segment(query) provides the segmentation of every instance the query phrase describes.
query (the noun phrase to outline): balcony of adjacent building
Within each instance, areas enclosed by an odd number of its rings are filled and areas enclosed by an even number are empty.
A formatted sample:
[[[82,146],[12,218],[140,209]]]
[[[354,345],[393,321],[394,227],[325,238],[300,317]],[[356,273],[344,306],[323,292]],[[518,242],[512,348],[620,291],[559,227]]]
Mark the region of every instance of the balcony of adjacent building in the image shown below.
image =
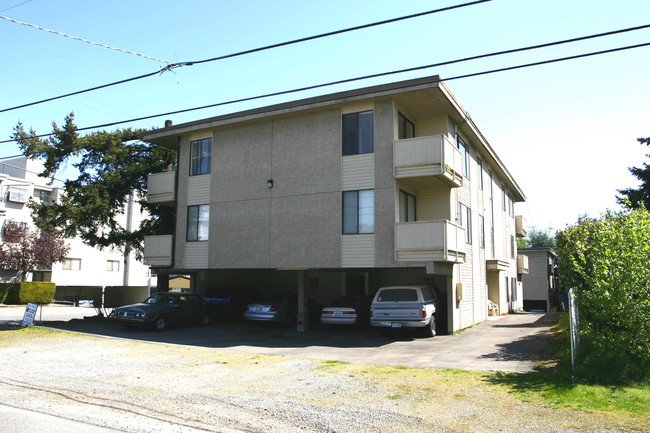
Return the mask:
[[[154,235],[152,236],[145,236],[144,241],[144,264],[154,267],[167,267],[172,265],[173,235]]]
[[[526,237],[527,235],[527,223],[523,216],[519,215],[515,216],[515,228],[516,236],[520,238]]]
[[[528,274],[529,272],[529,257],[526,255],[522,254],[518,254],[517,257],[517,273],[520,274]]]
[[[402,180],[408,180],[412,183],[417,182],[421,183],[426,182],[432,184],[441,183],[451,188],[461,187],[463,183],[463,164],[462,155],[458,148],[444,135],[435,135],[394,140],[394,178]]]
[[[147,182],[147,201],[150,203],[171,206],[175,204],[175,171],[168,171],[159,173],[149,174]]]

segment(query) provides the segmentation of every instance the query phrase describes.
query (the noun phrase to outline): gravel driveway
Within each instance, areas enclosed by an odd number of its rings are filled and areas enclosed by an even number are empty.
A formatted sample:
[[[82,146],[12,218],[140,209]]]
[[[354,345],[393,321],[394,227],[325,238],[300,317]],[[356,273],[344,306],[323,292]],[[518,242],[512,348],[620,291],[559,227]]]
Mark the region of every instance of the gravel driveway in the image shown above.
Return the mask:
[[[36,329],[0,332],[0,404],[126,432],[472,432],[495,431],[519,432],[642,431],[642,425],[628,419],[623,422],[606,415],[551,409],[537,403],[520,401],[501,386],[490,383],[486,373],[404,368],[308,359],[297,357],[256,355],[203,347],[194,347],[109,338]]]

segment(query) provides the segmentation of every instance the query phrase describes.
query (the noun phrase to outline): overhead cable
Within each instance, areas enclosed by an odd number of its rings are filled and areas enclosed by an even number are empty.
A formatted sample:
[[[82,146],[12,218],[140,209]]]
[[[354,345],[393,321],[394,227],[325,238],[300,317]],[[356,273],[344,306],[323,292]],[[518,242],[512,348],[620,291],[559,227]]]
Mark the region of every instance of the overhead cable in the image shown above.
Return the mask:
[[[137,52],[132,51],[114,47],[101,43],[95,42],[82,38],[75,36],[70,35],[57,31],[49,29],[44,28],[40,26],[20,21],[4,16],[0,15],[0,18],[22,25],[34,28],[40,30],[83,42],[93,45],[99,46],[113,50],[122,52],[142,57],[148,59],[157,61],[169,65],[171,62],[142,54]]]
[[[437,65],[426,65],[423,66],[369,75],[298,88],[228,101],[153,115],[144,116],[127,120],[108,123],[88,127],[78,128],[75,131],[83,131],[108,127],[122,124],[189,112],[194,111],[228,105],[271,97],[285,95],[330,86],[362,80],[430,68]],[[638,44],[603,50],[536,62],[478,72],[454,76],[438,80],[443,82],[490,74],[531,67],[606,54],[644,47],[650,46],[650,42]],[[50,133],[31,137],[41,138],[54,135]],[[5,140],[0,143],[7,143],[17,141],[15,140]]]
[[[270,45],[212,58],[201,60],[185,62],[169,63],[158,71],[97,86],[49,98],[4,109],[0,109],[0,113],[35,105],[101,89],[142,79],[163,73],[179,67],[217,61],[272,49],[326,37],[386,24],[446,11],[488,2],[493,0],[479,0],[471,2],[414,14],[381,21],[316,35]]]

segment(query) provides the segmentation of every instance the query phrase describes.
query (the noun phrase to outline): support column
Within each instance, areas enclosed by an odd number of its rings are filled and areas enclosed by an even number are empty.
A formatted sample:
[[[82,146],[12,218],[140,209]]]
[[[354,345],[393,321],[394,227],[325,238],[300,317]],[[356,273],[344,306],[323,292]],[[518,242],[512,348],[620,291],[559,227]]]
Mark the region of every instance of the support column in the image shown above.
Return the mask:
[[[298,303],[297,326],[297,332],[307,332],[309,325],[309,317],[307,307],[307,298],[305,294],[306,280],[306,272],[303,270],[298,270]]]

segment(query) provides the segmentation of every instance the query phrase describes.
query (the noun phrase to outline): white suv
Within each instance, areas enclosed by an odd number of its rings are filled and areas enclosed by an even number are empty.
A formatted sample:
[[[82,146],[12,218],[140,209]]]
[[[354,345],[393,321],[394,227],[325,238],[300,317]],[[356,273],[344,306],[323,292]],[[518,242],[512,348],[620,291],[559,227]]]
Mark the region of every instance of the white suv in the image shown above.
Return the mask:
[[[372,301],[370,315],[370,324],[383,330],[387,328],[422,328],[426,335],[432,337],[436,335],[435,315],[438,299],[433,288],[425,285],[407,285],[403,286],[392,286],[380,288]]]

